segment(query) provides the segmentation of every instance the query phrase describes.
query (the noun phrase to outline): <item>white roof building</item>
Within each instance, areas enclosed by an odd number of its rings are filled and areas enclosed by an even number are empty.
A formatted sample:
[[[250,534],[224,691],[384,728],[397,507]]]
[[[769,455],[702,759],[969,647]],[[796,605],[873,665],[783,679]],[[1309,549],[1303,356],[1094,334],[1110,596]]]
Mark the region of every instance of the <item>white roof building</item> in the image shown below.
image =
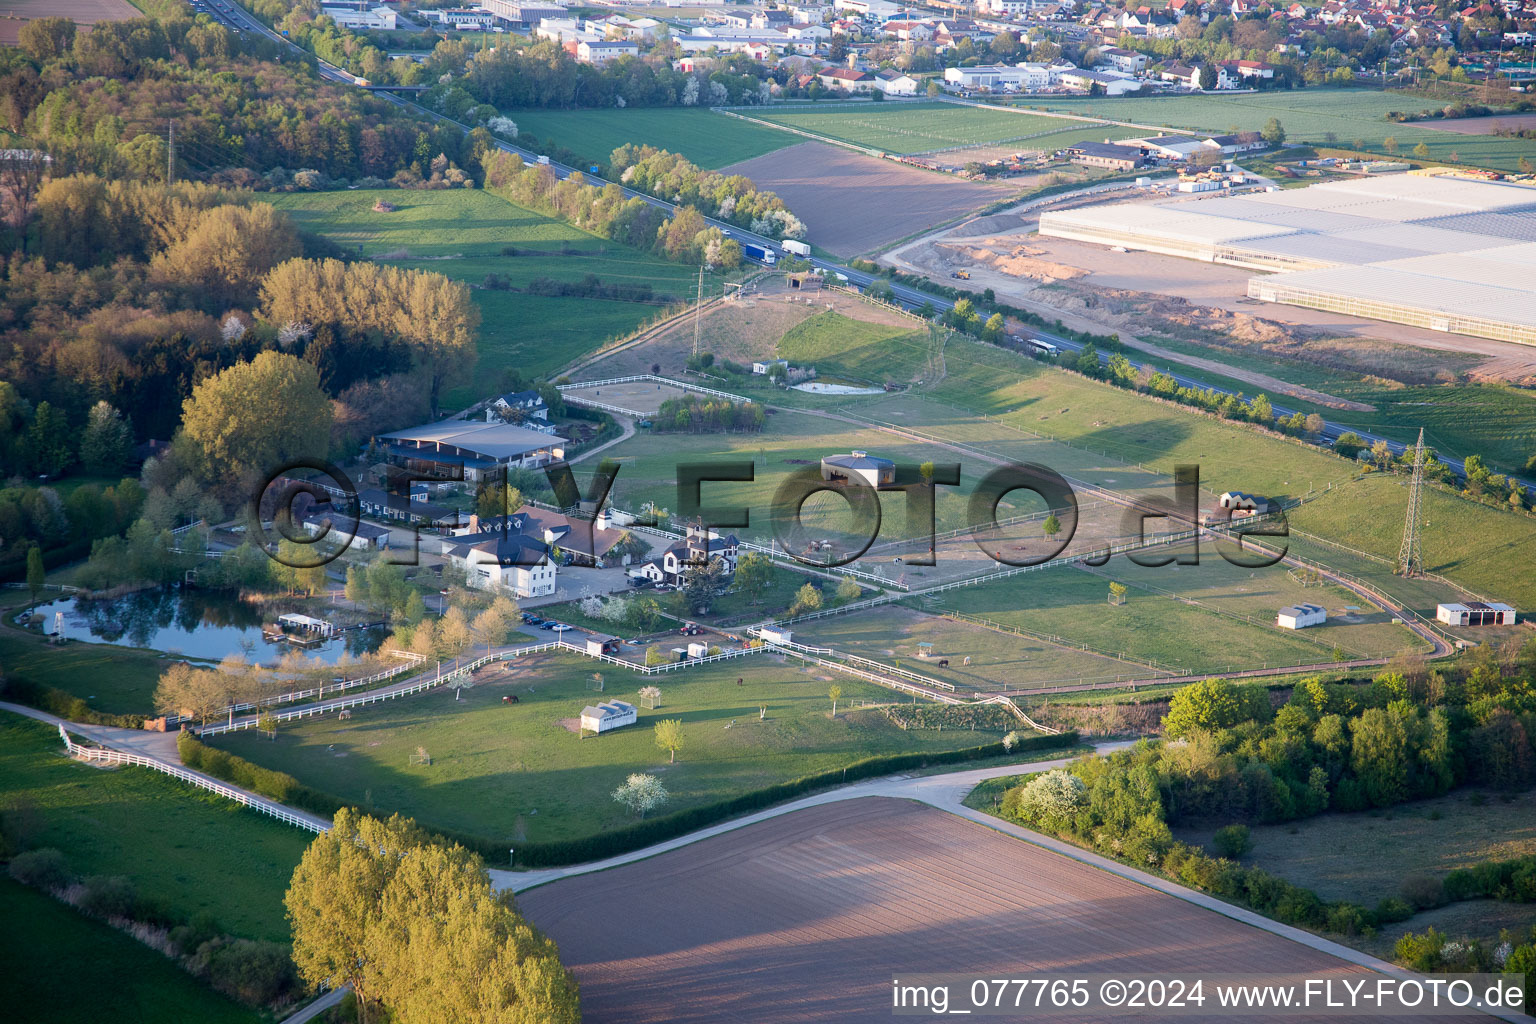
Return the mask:
[[[1280,609],[1277,616],[1277,626],[1294,630],[1323,624],[1327,617],[1326,609],[1321,606],[1309,603],[1291,606]]]
[[[636,706],[622,701],[605,701],[595,706],[584,707],[580,717],[580,728],[585,731],[600,733],[635,724],[638,718]]]
[[[1513,625],[1516,621],[1516,610],[1506,604],[1494,602],[1469,602],[1465,603],[1442,603],[1437,606],[1437,620],[1446,624],[1464,626],[1499,625]]]

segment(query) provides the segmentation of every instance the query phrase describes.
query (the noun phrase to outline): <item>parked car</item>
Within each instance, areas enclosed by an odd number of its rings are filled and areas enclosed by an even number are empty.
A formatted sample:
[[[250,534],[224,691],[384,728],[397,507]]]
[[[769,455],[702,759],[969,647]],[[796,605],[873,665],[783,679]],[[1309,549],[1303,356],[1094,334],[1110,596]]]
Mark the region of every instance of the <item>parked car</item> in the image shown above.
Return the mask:
[[[644,646],[644,641],[638,638],[633,638],[625,641],[624,642],[626,646]]]
[[[551,628],[558,633],[572,629],[573,627],[569,625],[560,623],[553,623],[552,625],[545,628]]]
[[[552,630],[559,624],[551,620],[552,621],[545,621],[539,624],[539,628],[546,630]]]

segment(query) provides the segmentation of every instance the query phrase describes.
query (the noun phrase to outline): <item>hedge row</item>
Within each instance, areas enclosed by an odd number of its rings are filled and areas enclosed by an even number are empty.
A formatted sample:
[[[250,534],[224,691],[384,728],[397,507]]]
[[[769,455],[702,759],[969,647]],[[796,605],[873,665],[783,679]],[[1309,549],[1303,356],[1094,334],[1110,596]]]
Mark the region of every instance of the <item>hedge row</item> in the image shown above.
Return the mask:
[[[525,867],[561,866],[622,854],[831,786],[912,769],[985,759],[1007,754],[1001,742],[950,751],[877,756],[852,763],[844,769],[826,771],[745,793],[735,797],[579,839],[516,843],[516,864]],[[261,767],[235,755],[203,744],[186,731],[178,739],[178,751],[184,765],[309,812],[332,816],[346,802],[305,785],[289,775]],[[435,829],[441,836],[475,851],[490,864],[507,864],[510,842],[477,834]],[[1031,737],[1015,743],[1011,753],[1077,746],[1079,736],[1074,731],[1055,735]]]
[[[0,691],[7,700],[35,708],[71,722],[142,730],[145,716],[138,714],[111,714],[94,710],[81,698],[68,692],[20,677],[8,676],[0,684]]]
[[[178,754],[184,765],[285,804],[317,814],[333,816],[346,802],[302,783],[290,775],[262,767],[231,753],[202,744],[191,732],[182,731],[177,739]]]
[[[1443,893],[1445,899],[1453,902],[1485,897],[1515,902],[1536,902],[1536,854],[1505,860],[1483,862],[1470,868],[1453,870],[1444,878]]]
[[[94,542],[92,538],[84,538],[53,547],[42,549],[42,558],[45,569],[51,570],[88,557]],[[23,582],[26,576],[27,545],[21,545],[14,549],[16,553],[0,560],[0,582]]]

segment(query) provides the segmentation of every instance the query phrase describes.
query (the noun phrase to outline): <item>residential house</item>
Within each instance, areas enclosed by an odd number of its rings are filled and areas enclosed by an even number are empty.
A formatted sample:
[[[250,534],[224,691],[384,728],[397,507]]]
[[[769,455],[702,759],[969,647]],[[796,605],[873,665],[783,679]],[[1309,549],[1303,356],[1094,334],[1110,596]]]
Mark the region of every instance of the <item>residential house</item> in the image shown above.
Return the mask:
[[[1110,46],[1100,49],[1101,59],[1118,71],[1128,74],[1138,75],[1145,71],[1148,61],[1146,54],[1116,46]]]
[[[704,565],[718,558],[724,567],[727,577],[734,574],[739,553],[740,542],[733,533],[723,536],[712,530],[707,531],[697,524],[689,524],[685,538],[640,563],[636,574],[653,582],[680,586],[688,568]]]
[[[488,407],[486,421],[491,422],[500,421],[514,424],[535,421],[548,422],[548,405],[537,390],[528,389],[523,391],[504,394],[492,401]]]
[[[915,96],[920,82],[913,77],[892,69],[883,69],[875,73],[875,87],[887,95],[894,96]]]
[[[829,67],[817,72],[817,78],[825,88],[842,90],[850,92],[868,92],[873,87],[874,77],[867,73],[849,68]]]

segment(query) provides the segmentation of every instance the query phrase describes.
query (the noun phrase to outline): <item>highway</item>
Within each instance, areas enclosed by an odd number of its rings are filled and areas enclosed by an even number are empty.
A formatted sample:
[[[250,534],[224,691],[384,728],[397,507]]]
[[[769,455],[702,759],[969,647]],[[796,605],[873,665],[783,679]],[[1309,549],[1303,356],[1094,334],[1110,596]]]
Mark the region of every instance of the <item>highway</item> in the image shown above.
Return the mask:
[[[467,133],[473,128],[376,87],[358,86],[353,75],[318,58],[265,25],[232,0],[210,0],[209,13],[236,30],[258,33],[289,47],[305,59],[314,61],[321,76],[327,80],[368,89],[383,99],[436,121],[451,123]],[[949,311],[955,304],[950,300],[895,281],[888,282],[899,304],[913,311],[927,305],[938,311]],[[551,160],[547,164],[561,181],[576,172],[597,185],[617,184],[627,198],[635,198],[672,213],[674,204]],[[1346,432],[1353,432],[1369,446],[1383,440],[1395,454],[1402,454],[1410,445],[1376,434],[1325,420],[1321,438],[1330,445]],[[782,241],[753,233],[738,226],[705,217],[706,222],[737,241],[751,243],[782,256]],[[814,255],[809,262],[821,271],[846,278],[849,284],[865,290],[878,276]],[[1031,327],[1029,335],[1052,343],[1065,352],[1079,352],[1085,347],[1082,343]],[[1233,392],[1167,368],[1153,366],[1170,375],[1183,387],[1209,389],[1225,395]],[[541,155],[498,139],[494,141],[501,150],[519,155],[529,164],[537,163]],[[1465,473],[1462,460],[1441,456],[1439,460],[1461,476]],[[1277,416],[1290,416],[1298,410],[1271,401]],[[1107,364],[1111,353],[1100,351],[1100,365]],[[1131,359],[1131,365],[1138,369],[1147,364]]]

